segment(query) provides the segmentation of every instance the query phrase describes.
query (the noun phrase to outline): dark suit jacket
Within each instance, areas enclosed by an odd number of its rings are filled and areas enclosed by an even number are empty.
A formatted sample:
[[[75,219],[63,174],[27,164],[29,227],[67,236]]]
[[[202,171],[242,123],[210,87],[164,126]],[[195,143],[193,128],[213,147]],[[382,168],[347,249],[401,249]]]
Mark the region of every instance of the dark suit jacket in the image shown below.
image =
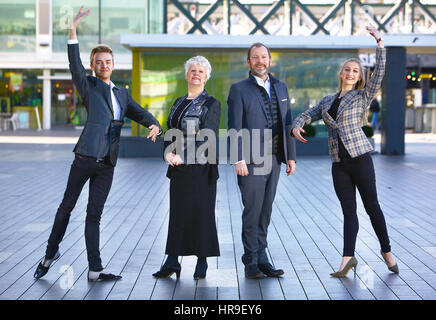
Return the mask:
[[[87,156],[97,158],[103,158],[108,156],[112,165],[115,166],[118,157],[121,128],[123,124],[122,120],[125,116],[147,127],[154,124],[160,127],[159,122],[147,111],[134,101],[125,88],[121,88],[115,87],[113,90],[121,108],[121,121],[115,121],[113,111],[110,90],[110,86],[96,77],[87,75],[80,58],[79,49],[79,44],[68,44],[68,51],[69,65],[73,81],[84,102],[87,112],[87,121],[78,142],[74,148],[73,152]]]
[[[264,137],[263,132],[268,126],[267,110],[261,94],[254,81],[250,77],[232,85],[229,92],[228,101],[228,128],[238,131],[242,129],[249,129],[251,138],[250,148],[252,148],[253,139],[251,133],[253,129],[261,129],[261,136],[260,146],[261,156],[263,156],[264,144]],[[295,142],[291,134],[292,117],[288,92],[286,84],[280,81],[269,74],[271,85],[271,90],[275,90],[277,97],[280,110],[282,125],[283,143],[283,147],[285,158],[285,163],[288,160],[296,160]],[[237,161],[244,160],[248,163],[253,163],[251,149],[248,160],[242,153],[242,140],[238,138],[238,157]]]

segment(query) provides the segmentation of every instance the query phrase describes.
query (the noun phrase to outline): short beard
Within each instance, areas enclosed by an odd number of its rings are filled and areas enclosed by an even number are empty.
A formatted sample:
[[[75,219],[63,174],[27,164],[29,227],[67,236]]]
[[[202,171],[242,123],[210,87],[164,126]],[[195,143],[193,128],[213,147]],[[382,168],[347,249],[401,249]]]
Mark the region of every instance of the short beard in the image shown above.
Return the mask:
[[[269,70],[270,69],[266,68],[265,67],[264,72],[260,73],[261,72],[257,72],[255,68],[252,68],[251,71],[251,73],[255,75],[256,76],[260,77],[266,75],[264,74],[268,74]]]

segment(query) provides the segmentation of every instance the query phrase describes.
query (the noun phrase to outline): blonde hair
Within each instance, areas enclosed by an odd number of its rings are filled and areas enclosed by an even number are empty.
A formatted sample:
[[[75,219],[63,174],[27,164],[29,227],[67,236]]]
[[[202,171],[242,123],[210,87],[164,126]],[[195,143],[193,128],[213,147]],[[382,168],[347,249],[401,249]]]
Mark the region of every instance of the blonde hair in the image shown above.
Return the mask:
[[[364,88],[365,86],[365,76],[363,67],[359,60],[355,58],[350,58],[345,61],[342,65],[338,74],[339,82],[338,86],[338,90],[341,91],[343,83],[342,79],[340,75],[342,72],[344,68],[347,63],[352,62],[357,63],[359,67],[360,79],[357,81],[352,90],[360,90]],[[361,126],[363,126],[367,123],[368,113],[368,106],[366,106],[365,111],[361,120]]]
[[[342,88],[343,83],[340,75],[344,68],[347,63],[352,62],[357,63],[359,67],[360,74],[360,78],[357,82],[353,88],[353,90],[358,89],[356,90],[360,90],[364,88],[365,87],[365,83],[364,70],[359,60],[355,58],[350,58],[343,63],[338,74],[339,81],[338,88],[339,91],[343,89]]]
[[[112,56],[112,62],[113,60],[113,53],[111,48],[110,47],[110,46],[104,44],[100,44],[98,45],[92,49],[90,56],[90,63],[93,64],[94,62],[94,57],[96,53],[106,52],[111,54]]]

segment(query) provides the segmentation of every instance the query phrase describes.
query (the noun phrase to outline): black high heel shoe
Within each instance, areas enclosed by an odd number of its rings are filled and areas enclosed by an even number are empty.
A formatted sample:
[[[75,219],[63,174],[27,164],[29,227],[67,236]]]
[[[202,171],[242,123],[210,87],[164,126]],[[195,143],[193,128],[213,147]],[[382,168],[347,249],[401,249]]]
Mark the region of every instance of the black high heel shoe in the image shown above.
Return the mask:
[[[154,277],[159,278],[167,278],[171,277],[175,272],[178,279],[180,276],[181,269],[181,265],[177,262],[177,264],[167,266],[164,264],[161,269],[157,272],[153,274]]]
[[[198,261],[196,265],[195,271],[193,276],[194,278],[194,280],[205,279],[208,266],[208,265],[206,261]]]

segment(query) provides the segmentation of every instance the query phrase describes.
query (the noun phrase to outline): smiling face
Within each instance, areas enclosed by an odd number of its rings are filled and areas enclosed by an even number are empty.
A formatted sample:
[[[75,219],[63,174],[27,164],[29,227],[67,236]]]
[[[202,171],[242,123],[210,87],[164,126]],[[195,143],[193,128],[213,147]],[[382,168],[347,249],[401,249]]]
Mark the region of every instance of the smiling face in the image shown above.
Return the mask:
[[[254,47],[251,49],[250,56],[247,60],[247,63],[250,68],[251,72],[255,75],[261,77],[266,76],[268,73],[269,68],[271,65],[271,60],[267,49],[263,46],[258,46],[260,47]]]
[[[188,85],[196,85],[196,86],[200,85],[204,86],[207,80],[207,72],[206,68],[199,64],[195,64],[190,66],[187,73],[186,74],[186,78],[188,82]]]
[[[93,60],[91,64],[91,68],[95,73],[97,78],[104,81],[109,80],[113,70],[114,69],[113,58],[112,54],[107,52],[99,52],[94,54]]]
[[[350,86],[354,87],[356,83],[360,80],[362,76],[360,67],[359,63],[352,61],[350,61],[345,63],[340,73],[340,77],[342,81],[342,85],[345,86]]]

